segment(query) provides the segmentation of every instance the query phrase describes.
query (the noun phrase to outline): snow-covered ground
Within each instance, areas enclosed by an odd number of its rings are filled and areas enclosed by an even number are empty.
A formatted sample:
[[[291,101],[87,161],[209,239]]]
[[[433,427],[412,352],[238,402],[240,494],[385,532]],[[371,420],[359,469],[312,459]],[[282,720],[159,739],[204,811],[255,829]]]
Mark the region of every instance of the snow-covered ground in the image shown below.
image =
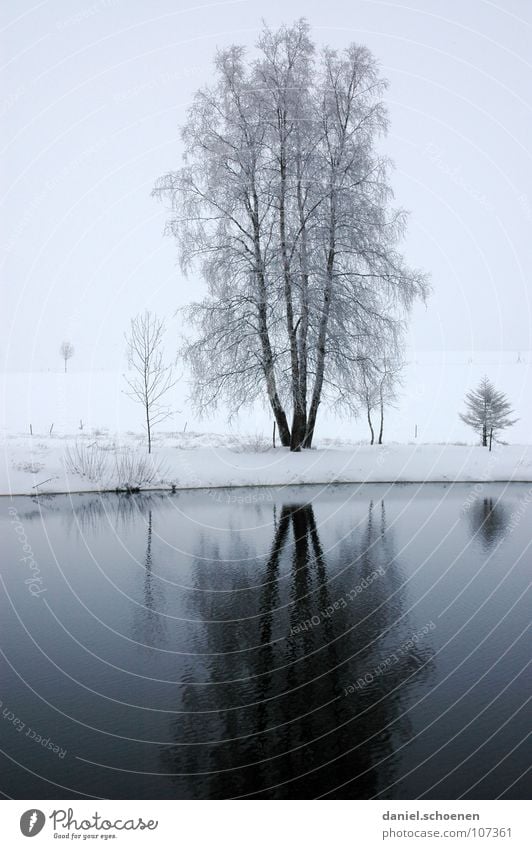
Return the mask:
[[[11,437],[6,442],[0,478],[1,494],[26,494],[86,491],[120,488],[153,488],[168,487],[185,488],[349,482],[509,481],[532,481],[532,446],[499,446],[491,453],[478,446],[411,444],[333,446],[294,454],[285,449],[265,449],[258,443],[206,434],[191,435],[188,439],[174,433],[159,439],[157,446],[146,467],[146,456],[135,436],[122,441],[105,436],[77,438]],[[80,457],[90,457],[85,466]]]
[[[37,492],[91,491],[124,485],[194,487],[289,484],[340,481],[463,481],[504,480],[532,481],[532,352],[437,353],[425,352],[411,355],[404,377],[404,389],[396,409],[387,411],[385,422],[385,446],[368,446],[365,418],[347,420],[322,412],[315,440],[316,449],[296,455],[282,449],[271,450],[272,419],[267,409],[253,408],[228,425],[225,411],[219,410],[208,422],[197,421],[186,401],[187,385],[181,380],[169,401],[174,413],[155,434],[153,461],[146,469],[141,409],[124,394],[124,375],[110,372],[76,372],[73,361],[71,373],[54,372],[8,373],[1,378],[1,428],[3,447],[0,477],[0,494],[33,494]],[[474,387],[485,373],[509,397],[520,421],[501,437],[512,444],[495,446],[492,454],[476,445],[475,435],[458,419],[465,392]]]

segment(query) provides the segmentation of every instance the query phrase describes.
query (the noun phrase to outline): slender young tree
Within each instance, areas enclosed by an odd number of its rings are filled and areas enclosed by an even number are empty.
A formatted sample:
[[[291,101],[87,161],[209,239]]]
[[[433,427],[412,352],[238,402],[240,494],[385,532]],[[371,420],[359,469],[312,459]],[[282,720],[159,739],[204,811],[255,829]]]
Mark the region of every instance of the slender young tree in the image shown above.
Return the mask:
[[[183,130],[185,159],[183,167],[160,178],[153,193],[171,202],[169,231],[176,237],[183,271],[198,267],[208,285],[208,297],[188,307],[187,318],[197,334],[185,344],[184,355],[192,371],[196,407],[208,413],[221,401],[233,412],[267,394],[282,444],[294,450],[311,447],[320,404],[345,404],[361,344],[378,346],[378,340],[400,332],[414,300],[427,294],[425,275],[407,267],[396,247],[405,226],[405,213],[391,208],[390,163],[378,152],[377,141],[387,130],[387,115],[382,99],[386,86],[372,55],[364,46],[352,45],[340,52],[326,49],[317,56],[306,21],[274,31],[264,27],[255,61],[246,60],[244,48],[235,46],[216,54],[214,84],[197,91]]]
[[[495,389],[493,383],[485,376],[476,389],[467,393],[465,398],[466,412],[459,414],[461,420],[475,430],[479,435],[482,446],[487,447],[489,442],[491,448],[491,438],[504,429],[513,425],[518,419],[509,418],[513,411],[507,396],[502,392]]]
[[[151,453],[153,429],[172,413],[164,401],[164,397],[175,384],[172,365],[165,365],[163,359],[163,344],[165,325],[155,314],[147,311],[131,319],[130,332],[125,335],[127,346],[128,363],[132,374],[124,376],[128,386],[127,395],[143,406],[148,445],[148,453]]]
[[[401,375],[403,367],[403,362],[400,354],[396,352],[394,355],[387,353],[382,356],[379,365],[378,391],[380,423],[378,441],[379,445],[383,443],[384,421],[384,412],[386,407],[394,406],[397,399],[398,387],[402,384]]]
[[[373,423],[372,415],[378,404],[378,396],[375,383],[374,367],[370,360],[363,358],[358,365],[356,382],[353,388],[353,394],[355,401],[354,407],[362,407],[369,427],[370,435],[370,444],[373,445],[375,441],[375,431]]]
[[[385,408],[394,404],[397,399],[397,389],[401,382],[402,358],[399,348],[395,348],[394,354],[388,349],[386,354],[376,353],[372,356],[367,354],[361,355],[355,371],[355,382],[352,390],[355,401],[355,407],[363,407],[370,431],[370,445],[375,444],[375,428],[372,415],[378,410],[379,420],[379,428],[377,440],[377,444],[383,444],[384,422],[384,416]]]
[[[372,414],[375,408],[377,401],[377,397],[375,391],[375,387],[370,385],[368,381],[369,377],[366,372],[363,372],[362,377],[362,397],[366,413],[366,416],[370,432],[370,444],[373,445],[375,441],[375,433],[372,418]]]
[[[67,341],[63,341],[60,347],[60,354],[64,362],[64,368],[65,374],[67,371],[67,366],[68,360],[72,358],[74,354],[74,347],[71,343]]]

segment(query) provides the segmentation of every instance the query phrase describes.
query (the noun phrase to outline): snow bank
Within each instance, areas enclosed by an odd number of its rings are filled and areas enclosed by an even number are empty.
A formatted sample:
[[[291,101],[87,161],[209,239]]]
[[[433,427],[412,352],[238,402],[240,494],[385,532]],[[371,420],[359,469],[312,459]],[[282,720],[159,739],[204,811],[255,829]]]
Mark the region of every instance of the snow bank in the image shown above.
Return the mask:
[[[143,450],[140,437],[131,436],[121,440],[103,435],[78,437],[28,436],[9,437],[4,440],[3,462],[0,471],[0,493],[6,495],[110,490],[117,488],[200,488],[274,485],[278,486],[319,483],[498,481],[532,482],[532,446],[496,446],[491,454],[479,446],[423,444],[355,445],[331,446],[294,454],[285,449],[266,449],[259,443],[248,444],[235,438],[204,434],[168,435],[158,437],[157,446],[150,459]],[[96,462],[83,465],[87,456],[96,458]]]

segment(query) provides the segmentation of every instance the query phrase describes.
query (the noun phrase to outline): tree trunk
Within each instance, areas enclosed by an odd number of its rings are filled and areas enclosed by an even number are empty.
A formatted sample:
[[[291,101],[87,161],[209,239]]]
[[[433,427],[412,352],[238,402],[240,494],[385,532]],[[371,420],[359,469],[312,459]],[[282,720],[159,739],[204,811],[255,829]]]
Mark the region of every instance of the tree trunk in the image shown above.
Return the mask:
[[[260,240],[260,234],[257,192],[253,190],[253,205],[252,218],[254,237],[255,272],[257,276],[259,295],[257,307],[260,339],[262,352],[262,367],[264,372],[268,397],[278,428],[280,440],[283,447],[290,447],[290,431],[287,419],[277,391],[274,369],[274,360],[268,331],[266,286],[263,267]]]
[[[309,449],[312,447],[312,443],[314,434],[315,425],[317,414],[317,407],[319,404],[319,400],[315,407],[311,404],[308,417],[303,445],[304,448]]]
[[[305,447],[305,440],[307,429],[307,421],[305,411],[300,409],[296,409],[293,416],[291,438],[290,447],[292,451],[300,451],[302,447]]]
[[[285,199],[286,191],[286,169],[284,136],[281,140],[280,163],[280,179],[279,218],[280,242],[284,283],[284,291],[286,310],[286,320],[290,349],[291,375],[291,381],[293,416],[290,445],[291,451],[300,452],[305,435],[306,425],[306,408],[302,405],[297,339],[297,334],[294,322],[293,295],[292,278],[287,246],[286,231]],[[285,132],[283,126],[281,133]]]
[[[287,418],[275,388],[275,381],[273,375],[273,368],[270,372],[268,366],[265,371],[266,382],[269,400],[276,421],[282,447],[290,447],[291,438],[290,429],[288,423]]]
[[[272,410],[277,426],[282,447],[290,447],[291,436],[286,415],[279,398],[277,390],[273,365],[273,356],[266,323],[266,309],[264,303],[259,310],[260,332],[260,336],[263,354],[263,369],[265,377],[267,392]]]
[[[151,428],[149,411],[149,407],[147,404],[145,409],[146,415],[147,434],[148,442],[148,453],[151,454]]]
[[[327,332],[332,289],[335,254],[335,238],[336,216],[334,198],[331,199],[330,234],[327,262],[327,270],[324,294],[318,334],[316,372],[304,443],[305,448],[311,447],[316,422],[318,408],[320,403],[324,377],[325,365]]]
[[[370,444],[373,445],[375,437],[374,433],[374,429],[372,423],[370,407],[368,405],[367,410],[367,416],[368,424],[370,429],[371,439]]]
[[[380,401],[380,427],[378,441],[378,445],[382,445],[383,432],[384,412],[384,407],[383,398],[381,392]]]
[[[300,259],[301,269],[301,296],[300,303],[301,315],[299,323],[299,336],[297,342],[299,365],[299,403],[302,414],[298,425],[300,429],[298,436],[299,442],[304,448],[307,430],[307,391],[308,369],[308,345],[309,304],[308,297],[309,281],[307,235],[307,231],[301,181],[301,165],[300,154],[298,154],[296,166],[297,170],[297,192],[298,214],[301,243]]]
[[[486,424],[483,424],[482,429],[482,445],[483,447],[487,447],[487,428]]]

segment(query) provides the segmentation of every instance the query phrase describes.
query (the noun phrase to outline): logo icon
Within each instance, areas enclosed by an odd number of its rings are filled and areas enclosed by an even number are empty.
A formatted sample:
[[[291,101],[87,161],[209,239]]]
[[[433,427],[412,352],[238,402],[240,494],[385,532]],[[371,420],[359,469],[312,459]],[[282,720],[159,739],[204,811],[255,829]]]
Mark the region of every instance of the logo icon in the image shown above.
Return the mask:
[[[23,813],[20,819],[20,828],[23,835],[27,837],[32,837],[37,835],[43,829],[46,819],[45,814],[41,811],[37,809],[30,809]]]

